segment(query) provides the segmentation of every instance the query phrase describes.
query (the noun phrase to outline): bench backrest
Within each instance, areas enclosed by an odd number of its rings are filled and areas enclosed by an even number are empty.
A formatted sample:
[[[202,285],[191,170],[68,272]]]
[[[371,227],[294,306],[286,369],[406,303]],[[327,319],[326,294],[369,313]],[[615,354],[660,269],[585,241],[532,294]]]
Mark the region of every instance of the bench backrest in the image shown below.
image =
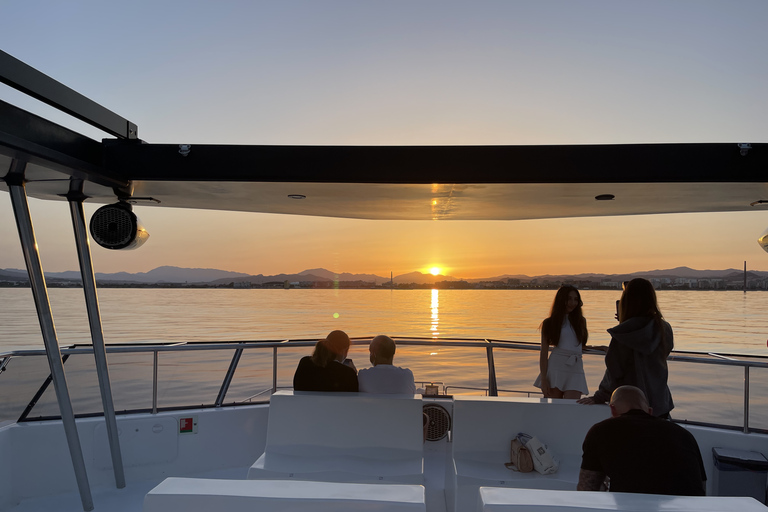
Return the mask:
[[[554,400],[531,398],[494,397],[455,397],[453,420],[453,457],[500,462],[508,462],[510,442],[519,431],[536,437],[550,448],[555,456],[561,459],[568,457],[581,457],[581,448],[584,437],[592,425],[610,417],[610,409],[604,405],[581,405],[572,400]]]
[[[321,455],[329,450],[342,452],[351,451],[363,456],[368,452],[384,453],[423,452],[423,418],[421,397],[416,395],[379,395],[352,393],[333,393],[286,391],[281,390],[271,395],[266,452],[293,455]]]
[[[363,510],[395,512],[422,512],[426,511],[424,487],[417,485],[375,485],[321,482],[269,480],[239,480],[176,478],[169,478],[145,495],[143,512],[164,512],[172,510],[182,510],[186,512],[205,512],[216,510],[231,512],[292,512],[298,510],[310,510],[314,512],[349,512]]]

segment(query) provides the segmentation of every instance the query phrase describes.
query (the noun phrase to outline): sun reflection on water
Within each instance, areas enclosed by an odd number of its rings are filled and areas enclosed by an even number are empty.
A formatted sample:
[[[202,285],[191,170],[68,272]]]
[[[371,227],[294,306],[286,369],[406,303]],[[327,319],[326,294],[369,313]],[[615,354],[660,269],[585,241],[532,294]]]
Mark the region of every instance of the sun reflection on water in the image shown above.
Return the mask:
[[[431,324],[430,329],[432,332],[432,337],[435,338],[439,337],[440,333],[438,332],[439,316],[439,289],[431,289]]]

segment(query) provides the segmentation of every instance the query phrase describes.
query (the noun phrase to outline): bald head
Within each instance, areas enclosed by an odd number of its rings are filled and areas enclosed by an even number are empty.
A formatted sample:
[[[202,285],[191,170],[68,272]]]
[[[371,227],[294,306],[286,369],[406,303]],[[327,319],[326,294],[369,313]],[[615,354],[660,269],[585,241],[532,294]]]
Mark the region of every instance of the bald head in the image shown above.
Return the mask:
[[[372,339],[369,349],[371,362],[374,366],[380,364],[392,364],[396,348],[395,342],[389,337],[385,335],[378,335]]]
[[[652,415],[652,410],[645,395],[642,390],[634,386],[625,385],[617,388],[613,393],[610,400],[610,407],[613,416],[619,416],[633,409],[639,409]]]

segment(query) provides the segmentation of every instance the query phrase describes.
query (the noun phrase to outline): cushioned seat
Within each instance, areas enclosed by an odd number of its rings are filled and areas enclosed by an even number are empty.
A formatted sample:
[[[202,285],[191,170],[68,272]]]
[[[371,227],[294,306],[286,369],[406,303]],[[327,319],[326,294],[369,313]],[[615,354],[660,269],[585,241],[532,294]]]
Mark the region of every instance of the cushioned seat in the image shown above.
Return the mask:
[[[454,400],[453,415],[452,458],[446,473],[446,497],[447,507],[450,512],[461,512],[474,509],[478,499],[478,489],[483,486],[559,490],[576,490],[581,462],[581,446],[585,435],[592,425],[609,417],[610,413],[608,406],[596,405],[589,406],[578,404],[573,400],[553,400],[533,398],[456,396]],[[560,468],[555,474],[543,475],[536,472],[520,473],[506,468],[504,463],[509,461],[511,441],[519,431],[534,435],[547,445],[553,454],[560,462]],[[490,417],[493,421],[482,421]]]
[[[351,393],[333,393],[278,391],[271,398],[265,451],[248,471],[248,479],[290,479],[340,482],[423,484],[423,418],[421,397],[414,395],[378,395]]]
[[[512,489],[488,487],[481,487],[479,493],[479,503],[478,510],[482,512],[557,512],[614,511],[639,512],[643,511],[666,512],[720,512],[728,510],[743,512],[767,512],[768,508],[753,498],[743,497],[719,497],[715,496],[697,497],[623,493],[564,491],[549,491],[530,489]]]
[[[424,486],[415,485],[393,485],[355,484],[297,481],[194,479],[196,478],[167,478],[145,496],[143,512],[164,512],[176,510],[187,512],[208,512],[213,511],[240,512],[293,512],[303,510],[315,512],[376,511],[399,512],[425,512]]]

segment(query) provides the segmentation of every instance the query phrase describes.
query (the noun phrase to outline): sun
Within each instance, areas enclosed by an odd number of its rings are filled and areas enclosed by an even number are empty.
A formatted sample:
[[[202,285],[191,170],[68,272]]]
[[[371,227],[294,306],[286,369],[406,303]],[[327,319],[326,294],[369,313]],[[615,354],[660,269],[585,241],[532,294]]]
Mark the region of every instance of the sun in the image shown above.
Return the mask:
[[[429,271],[431,274],[435,276],[440,275],[441,271],[442,270],[438,267],[431,267]]]

